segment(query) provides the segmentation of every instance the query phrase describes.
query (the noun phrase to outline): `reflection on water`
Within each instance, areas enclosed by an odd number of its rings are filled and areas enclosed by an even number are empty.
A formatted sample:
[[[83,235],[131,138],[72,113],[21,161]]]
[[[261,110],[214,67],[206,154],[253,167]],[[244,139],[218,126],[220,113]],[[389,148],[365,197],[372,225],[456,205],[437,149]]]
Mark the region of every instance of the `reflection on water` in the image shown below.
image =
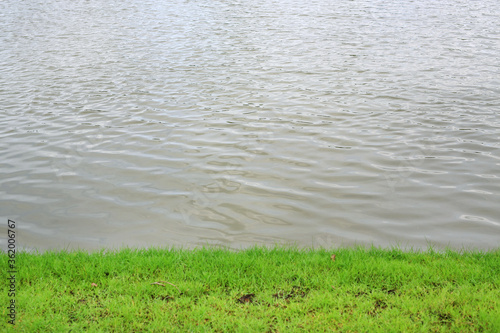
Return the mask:
[[[500,110],[499,2],[437,1],[315,1],[311,3],[294,0],[250,1],[165,1],[151,0],[109,1],[5,1],[0,2],[0,94],[2,101],[0,132],[0,215],[17,221],[19,246],[42,249],[68,247],[92,248],[122,246],[221,244],[234,247],[289,242],[305,246],[329,246],[365,244],[424,247],[428,245],[482,248],[498,247],[500,239],[500,143]]]

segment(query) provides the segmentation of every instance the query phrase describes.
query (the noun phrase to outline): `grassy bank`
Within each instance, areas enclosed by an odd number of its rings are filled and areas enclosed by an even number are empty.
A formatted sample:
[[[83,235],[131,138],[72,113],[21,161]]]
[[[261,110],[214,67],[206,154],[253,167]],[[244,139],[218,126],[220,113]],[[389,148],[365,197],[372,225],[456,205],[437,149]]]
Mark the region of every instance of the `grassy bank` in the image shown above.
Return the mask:
[[[237,252],[216,249],[170,250],[153,249],[95,253],[69,252],[36,254],[18,253],[16,257],[16,326],[8,325],[8,278],[7,255],[1,255],[2,284],[6,287],[0,296],[2,321],[0,328],[10,331],[37,332],[140,332],[144,331],[163,332],[213,331],[218,332],[314,332],[331,331],[410,332],[415,331],[500,332],[500,250],[489,252],[404,252],[400,250],[364,249],[302,250],[290,248],[255,248]]]

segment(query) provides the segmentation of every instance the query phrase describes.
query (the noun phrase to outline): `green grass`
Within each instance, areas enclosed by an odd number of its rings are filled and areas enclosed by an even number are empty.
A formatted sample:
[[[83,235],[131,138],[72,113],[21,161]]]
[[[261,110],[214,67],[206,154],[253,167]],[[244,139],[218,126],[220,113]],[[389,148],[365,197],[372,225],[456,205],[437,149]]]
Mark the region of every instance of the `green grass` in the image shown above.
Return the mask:
[[[16,326],[8,325],[7,256],[1,255],[2,291],[0,298],[2,323],[0,329],[10,332],[207,332],[318,332],[329,331],[352,332],[500,332],[500,250],[485,252],[452,251],[438,252],[431,250],[424,252],[389,249],[325,249],[269,248],[258,247],[238,252],[220,249],[202,249],[188,250],[172,249],[122,250],[114,252],[49,252],[41,254],[18,253],[16,259],[18,269],[16,285]]]

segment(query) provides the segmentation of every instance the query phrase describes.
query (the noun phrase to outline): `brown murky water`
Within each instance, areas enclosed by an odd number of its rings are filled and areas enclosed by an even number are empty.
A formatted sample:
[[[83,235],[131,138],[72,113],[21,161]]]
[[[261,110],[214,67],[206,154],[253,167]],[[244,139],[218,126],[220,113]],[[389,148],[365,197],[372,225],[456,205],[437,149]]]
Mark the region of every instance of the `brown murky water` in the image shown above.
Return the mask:
[[[429,245],[489,249],[500,244],[500,28],[500,3],[496,1],[387,1],[273,0],[217,1],[209,0],[165,1],[153,0],[23,1],[5,0],[0,2],[0,219],[0,232],[7,235],[7,219],[16,220],[19,247],[30,249],[171,245],[190,247],[209,243],[240,248],[251,244],[296,243],[302,246],[331,246],[361,244],[412,246],[418,248]],[[0,237],[0,244],[6,249],[6,237]]]

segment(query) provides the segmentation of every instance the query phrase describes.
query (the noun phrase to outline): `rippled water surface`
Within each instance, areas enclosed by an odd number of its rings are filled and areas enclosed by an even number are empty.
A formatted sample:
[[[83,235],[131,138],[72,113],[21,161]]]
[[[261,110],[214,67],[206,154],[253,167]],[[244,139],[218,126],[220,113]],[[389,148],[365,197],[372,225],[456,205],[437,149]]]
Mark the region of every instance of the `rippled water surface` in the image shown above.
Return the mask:
[[[16,220],[18,247],[44,249],[68,247],[94,249],[102,247],[217,244],[238,248],[253,244],[296,243],[302,246],[329,246],[365,244],[423,247],[432,245],[489,249],[500,245],[500,2],[495,0],[471,1],[300,0],[109,0],[45,1],[5,0],[0,2],[0,203],[1,233],[7,235],[7,219]]]

